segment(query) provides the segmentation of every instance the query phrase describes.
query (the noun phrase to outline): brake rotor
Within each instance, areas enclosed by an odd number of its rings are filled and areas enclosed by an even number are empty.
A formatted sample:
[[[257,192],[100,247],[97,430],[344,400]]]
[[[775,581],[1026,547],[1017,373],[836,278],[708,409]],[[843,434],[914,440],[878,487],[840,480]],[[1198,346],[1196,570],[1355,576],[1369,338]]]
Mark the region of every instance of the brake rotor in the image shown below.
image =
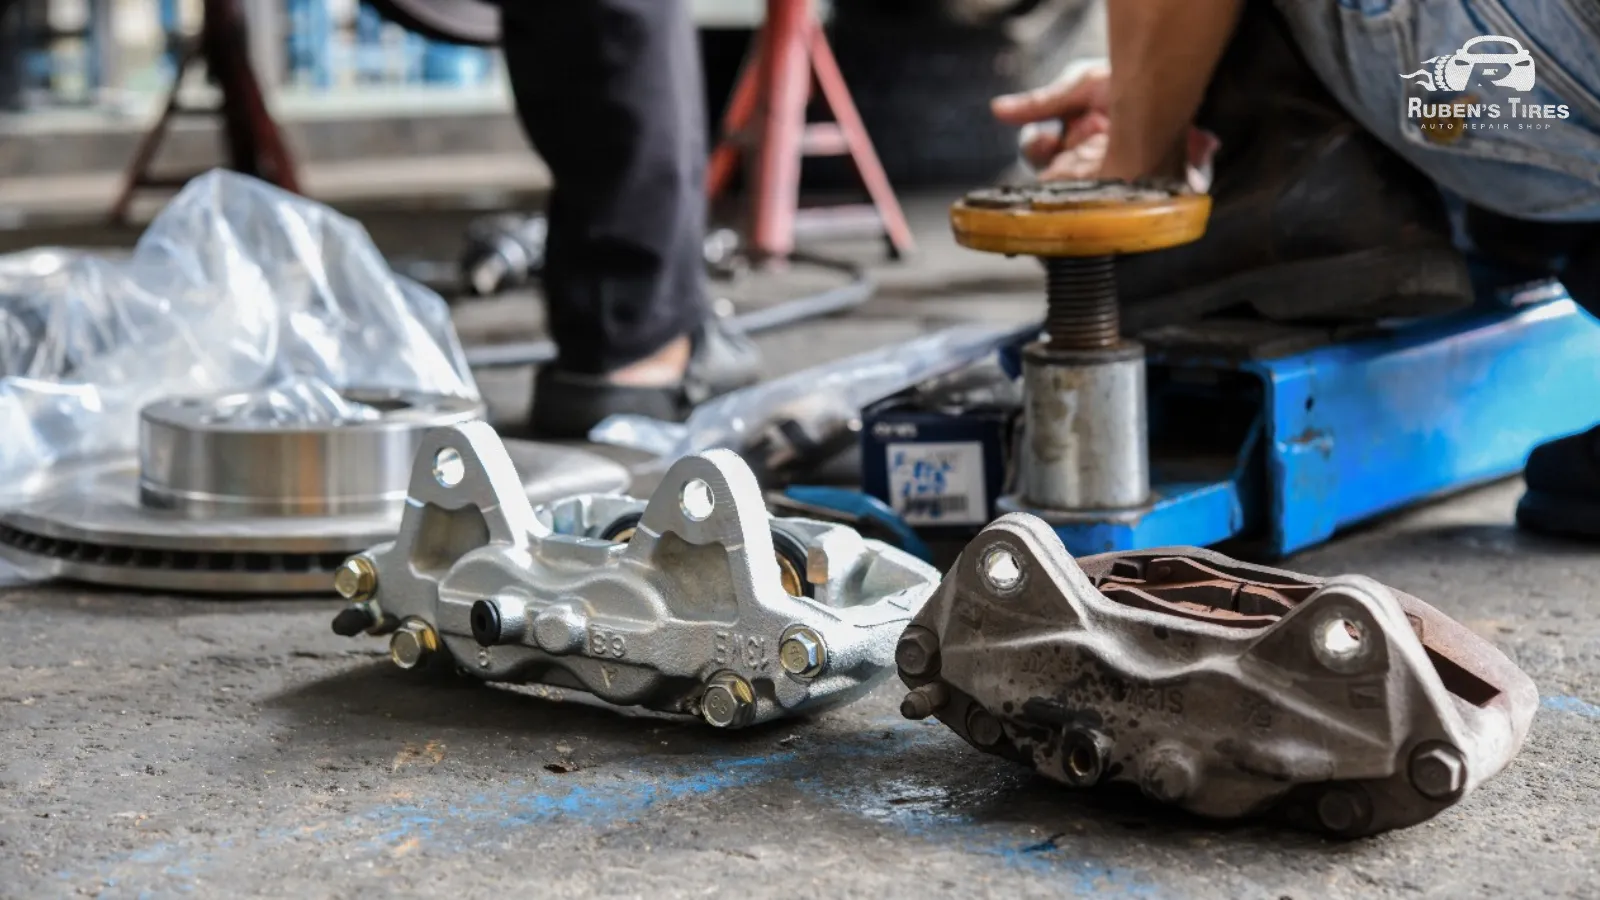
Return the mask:
[[[372,5],[385,18],[429,39],[464,45],[486,47],[499,45],[501,37],[500,9],[497,3],[474,0],[373,0]]]
[[[142,589],[251,594],[331,593],[333,571],[350,555],[396,535],[416,450],[428,429],[478,419],[482,408],[473,401],[431,395],[350,393],[346,398],[380,409],[376,419],[285,427],[241,421],[228,416],[241,396],[161,401],[143,410],[138,455],[79,463],[43,473],[0,513],[0,555],[31,575]],[[631,478],[624,466],[582,449],[510,440],[506,443],[524,490],[534,503],[580,493],[625,490]]]

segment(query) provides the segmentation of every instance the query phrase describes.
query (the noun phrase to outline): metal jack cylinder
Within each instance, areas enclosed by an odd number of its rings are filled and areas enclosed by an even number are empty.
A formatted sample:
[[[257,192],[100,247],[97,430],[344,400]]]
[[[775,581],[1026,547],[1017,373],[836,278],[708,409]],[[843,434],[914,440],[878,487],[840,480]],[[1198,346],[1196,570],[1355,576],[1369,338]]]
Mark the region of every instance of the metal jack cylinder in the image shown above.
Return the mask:
[[[1117,347],[1100,350],[1058,350],[1043,342],[1024,348],[1025,426],[1020,471],[1022,496],[1031,507],[1061,510],[1112,510],[1142,506],[1149,498],[1145,363],[1143,346],[1134,342],[1123,342]]]
[[[1135,511],[1150,501],[1145,357],[1142,344],[1122,339],[1114,263],[1116,255],[1154,251],[1191,242],[1203,235],[1210,207],[1209,198],[1184,192],[1182,186],[1108,181],[1063,181],[1057,183],[973,191],[951,208],[951,224],[958,243],[973,249],[1010,255],[1029,254],[1041,257],[1047,272],[1046,338],[1023,349],[1025,428],[1019,455],[1020,495],[1001,498],[1001,508],[1021,506],[1044,515]]]

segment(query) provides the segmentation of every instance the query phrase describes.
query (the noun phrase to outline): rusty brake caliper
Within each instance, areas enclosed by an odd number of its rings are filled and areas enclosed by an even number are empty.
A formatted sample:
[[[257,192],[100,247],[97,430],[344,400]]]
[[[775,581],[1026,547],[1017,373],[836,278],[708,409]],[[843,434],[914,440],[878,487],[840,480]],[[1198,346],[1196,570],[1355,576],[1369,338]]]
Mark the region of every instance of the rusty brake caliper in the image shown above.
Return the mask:
[[[1205,549],[1176,548],[1072,558],[1042,519],[1013,513],[988,526],[967,548],[899,642],[895,659],[909,691],[901,711],[912,719],[933,715],[977,748],[1015,759],[1076,788],[1127,781],[1159,801],[1218,818],[1270,815],[1347,838],[1419,823],[1453,804],[1508,764],[1527,732],[1538,698],[1532,681],[1488,642],[1420,600],[1358,575],[1324,579],[1239,562]]]

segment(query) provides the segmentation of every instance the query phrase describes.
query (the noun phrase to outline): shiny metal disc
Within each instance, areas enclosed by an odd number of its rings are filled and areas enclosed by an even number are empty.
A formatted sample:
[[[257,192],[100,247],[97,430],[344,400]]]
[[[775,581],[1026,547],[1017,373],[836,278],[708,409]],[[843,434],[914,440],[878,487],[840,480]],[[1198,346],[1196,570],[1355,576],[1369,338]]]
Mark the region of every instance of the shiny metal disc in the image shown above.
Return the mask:
[[[331,571],[352,554],[392,538],[398,529],[403,500],[379,510],[339,515],[249,515],[201,518],[187,517],[182,511],[154,508],[141,503],[139,460],[128,457],[59,468],[26,485],[26,494],[0,515],[0,555],[31,575],[145,589],[225,593],[276,594],[331,592]],[[579,493],[602,493],[626,490],[630,476],[624,466],[580,448],[509,440],[505,443],[533,503],[542,503]]]
[[[140,497],[145,506],[176,511],[187,518],[204,520],[258,516],[338,516],[383,513],[405,499],[417,449],[427,429],[481,418],[482,404],[464,398],[411,392],[346,390],[336,399],[357,404],[330,421],[305,422],[302,414],[283,417],[283,410],[258,393],[165,399],[141,409],[139,441]]]

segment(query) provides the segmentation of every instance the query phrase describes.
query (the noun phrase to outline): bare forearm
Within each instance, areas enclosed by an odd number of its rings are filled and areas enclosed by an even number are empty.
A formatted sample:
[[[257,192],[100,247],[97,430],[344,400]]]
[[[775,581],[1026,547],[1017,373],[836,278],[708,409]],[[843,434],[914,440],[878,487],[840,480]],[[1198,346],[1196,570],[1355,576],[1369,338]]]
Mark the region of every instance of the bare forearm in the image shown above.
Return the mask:
[[[1156,175],[1176,175],[1182,172],[1187,134],[1200,105],[1206,87],[1236,25],[1243,0],[1108,0],[1107,9],[1112,73],[1107,107],[1111,124],[1103,176],[1134,179]]]

